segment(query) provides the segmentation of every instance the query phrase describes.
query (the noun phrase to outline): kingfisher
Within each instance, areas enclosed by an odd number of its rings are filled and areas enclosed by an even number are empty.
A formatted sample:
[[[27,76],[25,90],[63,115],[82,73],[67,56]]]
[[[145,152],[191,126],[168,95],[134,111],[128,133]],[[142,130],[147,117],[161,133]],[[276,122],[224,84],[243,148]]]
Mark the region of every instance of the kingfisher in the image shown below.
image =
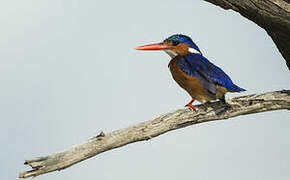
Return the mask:
[[[160,43],[150,44],[137,47],[136,50],[162,50],[166,52],[171,58],[168,66],[171,72],[173,78],[177,83],[181,87],[186,91],[187,91],[192,98],[192,100],[186,105],[196,111],[198,110],[192,103],[196,100],[202,103],[211,103],[211,101],[218,99],[226,104],[225,97],[226,92],[241,92],[246,90],[234,84],[231,79],[223,70],[212,63],[204,56],[197,45],[193,42],[191,38],[185,35],[180,34],[176,34],[169,37]]]

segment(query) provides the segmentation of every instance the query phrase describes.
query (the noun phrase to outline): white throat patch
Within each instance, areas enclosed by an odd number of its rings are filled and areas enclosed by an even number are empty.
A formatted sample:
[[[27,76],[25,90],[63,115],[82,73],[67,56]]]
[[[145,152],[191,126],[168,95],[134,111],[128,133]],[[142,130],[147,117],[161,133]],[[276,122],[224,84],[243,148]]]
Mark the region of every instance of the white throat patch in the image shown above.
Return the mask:
[[[178,54],[171,50],[165,49],[167,50],[163,50],[172,58],[173,58],[177,56],[178,56]]]

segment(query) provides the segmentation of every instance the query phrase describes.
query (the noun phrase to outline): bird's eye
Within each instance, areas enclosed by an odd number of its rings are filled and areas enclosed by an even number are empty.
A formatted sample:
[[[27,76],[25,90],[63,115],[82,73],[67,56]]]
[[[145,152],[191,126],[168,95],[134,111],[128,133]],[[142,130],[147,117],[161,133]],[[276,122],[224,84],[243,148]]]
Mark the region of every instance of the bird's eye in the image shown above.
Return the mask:
[[[179,44],[181,42],[177,41],[172,41],[172,45],[175,46]]]

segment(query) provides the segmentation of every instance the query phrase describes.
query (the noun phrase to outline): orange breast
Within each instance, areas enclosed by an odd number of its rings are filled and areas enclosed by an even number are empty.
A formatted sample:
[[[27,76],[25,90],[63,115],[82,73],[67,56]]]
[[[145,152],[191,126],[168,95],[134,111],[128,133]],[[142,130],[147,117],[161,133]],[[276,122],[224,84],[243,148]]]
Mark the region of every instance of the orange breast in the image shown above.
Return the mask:
[[[201,102],[204,102],[212,100],[217,98],[213,95],[208,93],[208,92],[203,86],[199,79],[193,76],[190,76],[183,72],[177,65],[178,57],[175,57],[170,61],[169,66],[170,70],[175,81],[184,89],[190,94],[192,98],[197,100]]]

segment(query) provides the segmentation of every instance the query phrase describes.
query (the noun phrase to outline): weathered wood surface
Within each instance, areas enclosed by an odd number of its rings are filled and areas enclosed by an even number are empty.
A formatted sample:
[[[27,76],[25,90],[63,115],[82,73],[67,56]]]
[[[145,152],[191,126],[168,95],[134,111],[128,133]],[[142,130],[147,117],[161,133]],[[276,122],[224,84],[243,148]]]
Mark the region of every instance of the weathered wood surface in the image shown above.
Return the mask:
[[[228,105],[226,105],[221,102],[214,102],[211,106],[199,105],[196,107],[199,108],[198,112],[193,111],[188,108],[183,108],[167,113],[156,118],[124,129],[114,131],[107,134],[101,133],[97,136],[90,139],[82,144],[76,145],[64,151],[41,157],[25,161],[26,164],[32,167],[31,171],[24,172],[19,174],[20,179],[39,175],[57,170],[61,170],[79,162],[106,151],[136,142],[150,139],[170,131],[192,125],[205,122],[217,120],[222,120],[242,115],[262,112],[282,109],[286,109],[290,110],[290,90],[282,90],[284,91],[279,91],[262,94],[257,94],[233,98],[227,100]]]
[[[254,22],[261,27],[265,29],[276,45],[278,49],[284,58],[290,71],[290,0],[204,0],[206,1],[219,6],[225,9],[231,9],[235,11],[240,13],[241,15]]]

